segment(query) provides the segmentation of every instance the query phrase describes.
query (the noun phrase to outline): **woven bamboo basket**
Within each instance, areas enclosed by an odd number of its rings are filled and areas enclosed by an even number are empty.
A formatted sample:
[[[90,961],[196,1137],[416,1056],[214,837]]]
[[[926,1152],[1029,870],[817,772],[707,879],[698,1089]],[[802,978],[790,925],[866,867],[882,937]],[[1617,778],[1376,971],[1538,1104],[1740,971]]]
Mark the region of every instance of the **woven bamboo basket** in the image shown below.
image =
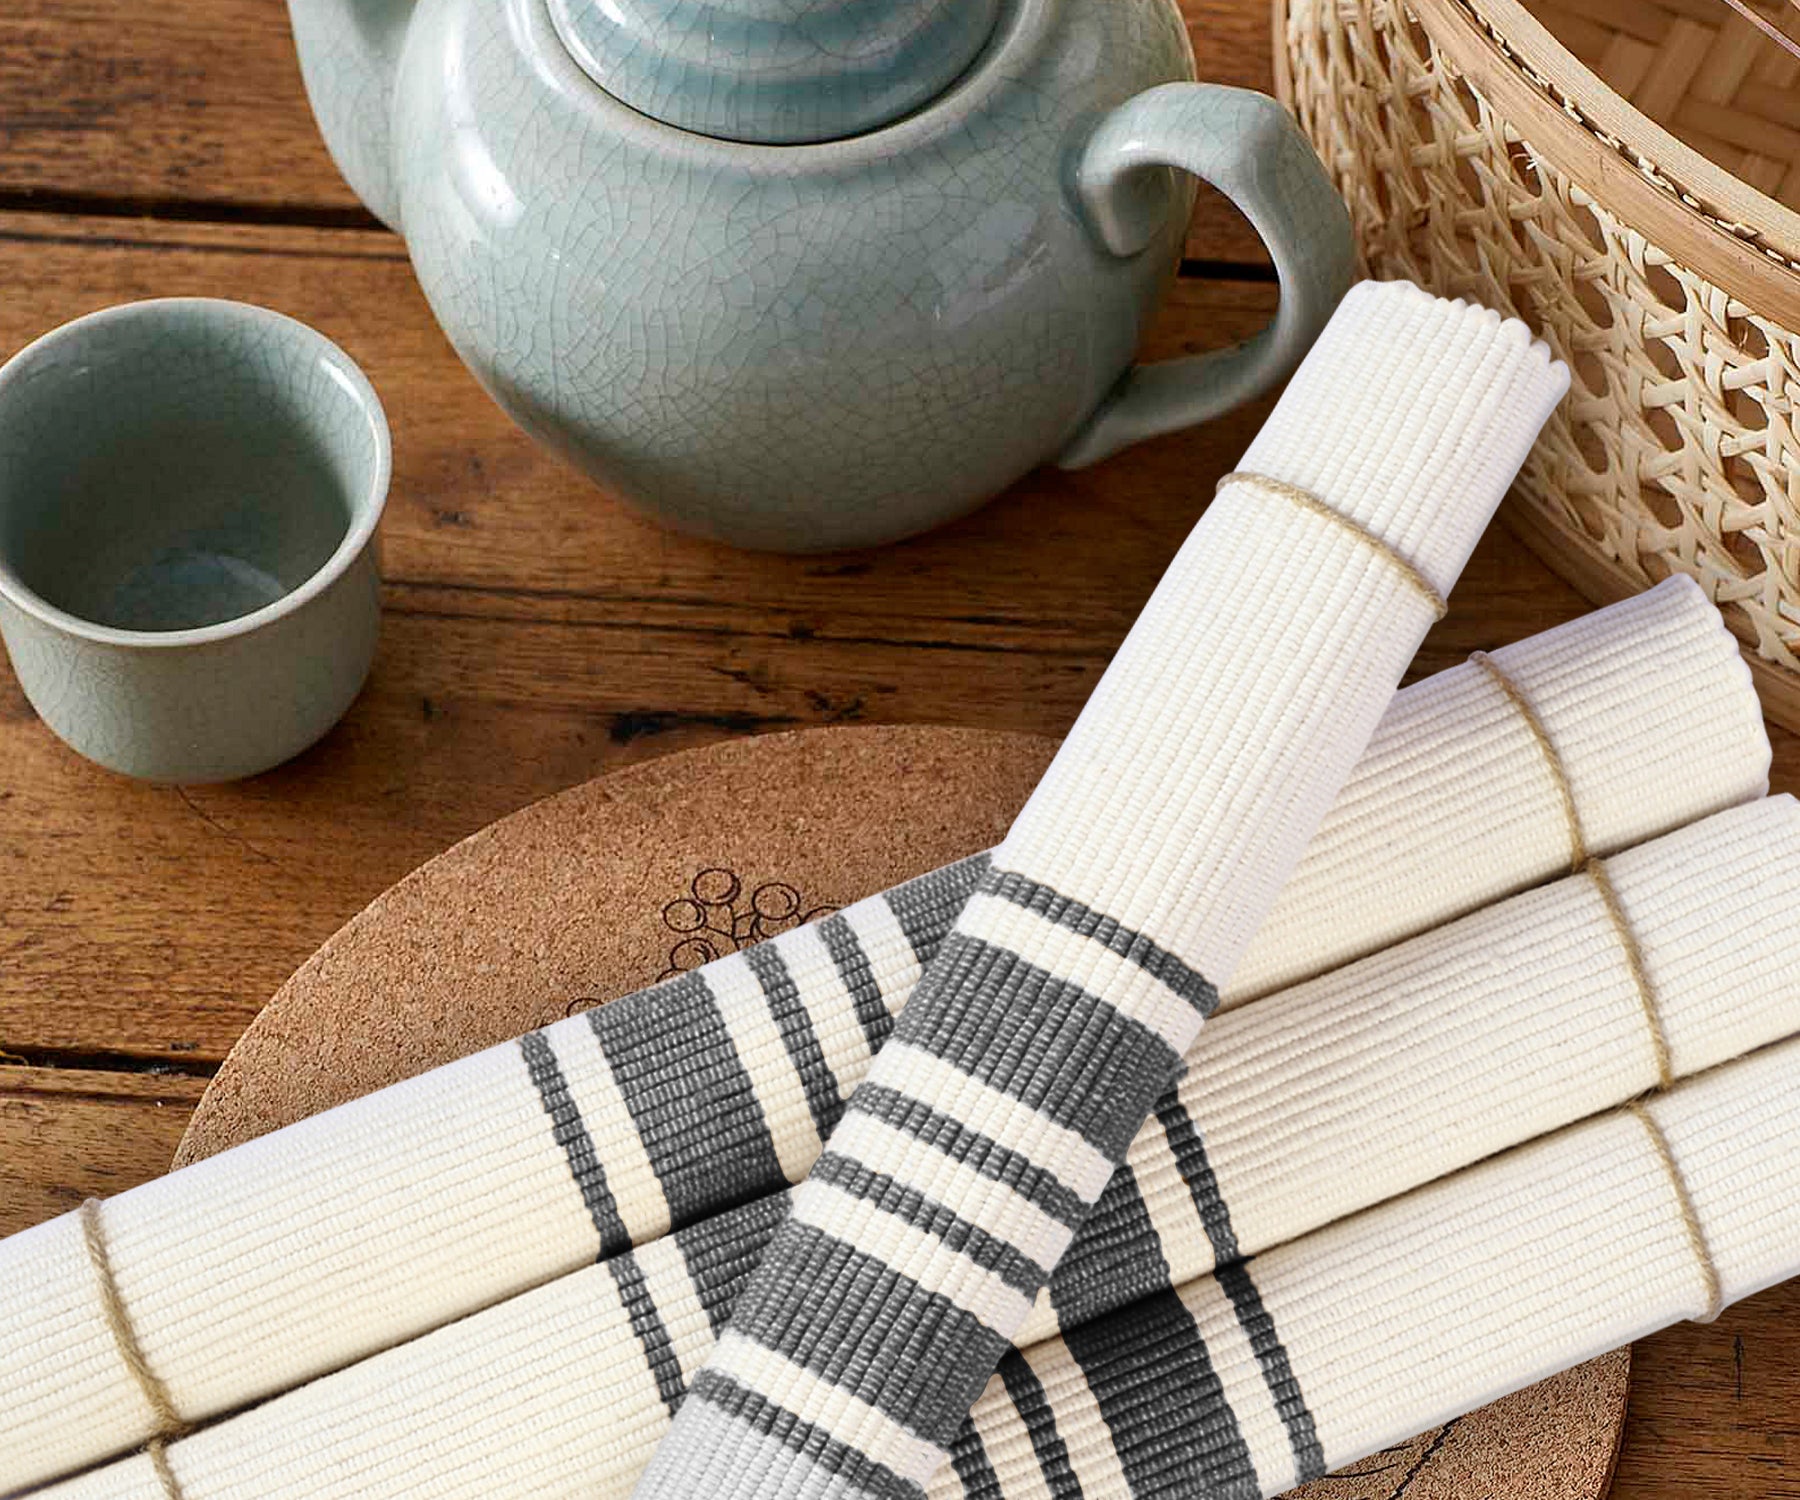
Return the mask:
[[[1467,296],[1522,316],[1572,366],[1572,392],[1553,417],[1504,510],[1511,524],[1559,572],[1595,601],[1612,601],[1678,570],[1697,578],[1743,640],[1771,718],[1800,729],[1800,199],[1800,62],[1718,0],[1369,0],[1366,0],[1275,0],[1278,85],[1347,197],[1369,275],[1411,278],[1442,294]],[[1758,0],[1771,22],[1800,34],[1800,15]]]

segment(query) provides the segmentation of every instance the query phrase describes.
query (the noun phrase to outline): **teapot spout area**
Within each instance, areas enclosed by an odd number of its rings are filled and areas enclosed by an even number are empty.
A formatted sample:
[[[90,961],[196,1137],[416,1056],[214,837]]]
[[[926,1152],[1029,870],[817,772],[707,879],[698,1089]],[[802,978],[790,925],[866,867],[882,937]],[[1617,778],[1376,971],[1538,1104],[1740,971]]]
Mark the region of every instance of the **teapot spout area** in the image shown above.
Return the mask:
[[[392,146],[392,112],[396,69],[416,0],[289,0],[289,17],[309,101],[332,159],[365,206],[390,228],[400,231],[400,206]]]

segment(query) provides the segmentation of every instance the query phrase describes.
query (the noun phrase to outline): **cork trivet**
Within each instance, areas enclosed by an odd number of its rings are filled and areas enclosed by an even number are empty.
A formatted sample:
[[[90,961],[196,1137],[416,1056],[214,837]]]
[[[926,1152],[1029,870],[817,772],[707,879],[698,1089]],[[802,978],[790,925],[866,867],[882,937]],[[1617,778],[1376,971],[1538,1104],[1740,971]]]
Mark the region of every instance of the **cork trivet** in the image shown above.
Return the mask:
[[[176,1155],[179,1165],[622,993],[997,842],[1049,760],[1055,744],[1037,737],[925,726],[817,729],[720,744],[625,769],[536,804],[465,840],[397,884],[337,933],[284,985],[234,1048],[202,1100]],[[1596,1500],[1607,1492],[1623,1424],[1630,1355],[1621,1350],[1293,1492],[1318,1500]]]

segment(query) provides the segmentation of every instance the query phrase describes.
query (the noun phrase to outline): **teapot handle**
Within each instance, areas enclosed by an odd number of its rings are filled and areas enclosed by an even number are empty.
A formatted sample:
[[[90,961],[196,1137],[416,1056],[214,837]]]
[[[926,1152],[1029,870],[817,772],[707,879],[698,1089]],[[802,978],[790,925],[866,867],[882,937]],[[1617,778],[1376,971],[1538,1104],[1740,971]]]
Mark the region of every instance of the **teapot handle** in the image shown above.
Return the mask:
[[[1310,346],[1355,278],[1355,246],[1348,213],[1309,142],[1283,106],[1263,93],[1217,85],[1173,82],[1137,95],[1108,114],[1090,137],[1075,166],[1074,190],[1089,226],[1109,251],[1124,258],[1142,252],[1163,228],[1161,195],[1144,192],[1148,170],[1171,166],[1194,174],[1222,191],[1243,212],[1268,247],[1278,273],[1281,299],[1273,322],[1250,340],[1229,349],[1132,367],[1057,459],[1062,468],[1083,468],[1143,439],[1200,423],[1250,399],[1287,374]]]
[[[391,118],[396,71],[415,0],[289,0],[289,15],[308,98],[332,159],[363,203],[390,228],[400,230],[398,193],[394,177]]]

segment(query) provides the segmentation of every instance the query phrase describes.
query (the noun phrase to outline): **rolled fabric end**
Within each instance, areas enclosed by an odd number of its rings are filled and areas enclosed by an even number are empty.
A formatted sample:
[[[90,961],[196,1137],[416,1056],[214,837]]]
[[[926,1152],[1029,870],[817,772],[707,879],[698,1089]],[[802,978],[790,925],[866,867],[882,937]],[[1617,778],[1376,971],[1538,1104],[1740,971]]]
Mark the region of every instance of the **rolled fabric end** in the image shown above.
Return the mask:
[[[1767,792],[1771,751],[1750,671],[1720,614],[1691,579],[1677,575],[1634,597],[1427,678],[1400,695],[1221,994],[1221,1009],[1230,1009],[1384,948],[1554,876]],[[1368,859],[1377,826],[1380,860]]]
[[[1139,932],[1151,934],[1220,989],[1230,987],[1238,962],[1370,739],[1392,690],[1568,382],[1568,370],[1522,322],[1464,301],[1439,298],[1407,282],[1364,282],[1351,289],[1165,575],[994,859]],[[1238,774],[1251,742],[1266,759],[1257,776]]]
[[[1552,410],[1568,389],[1569,371],[1521,321],[1468,301],[1440,298],[1409,282],[1363,281],[1349,291],[1237,467],[1311,491],[1355,522],[1375,529],[1443,594],[1448,593]],[[1445,505],[1449,495],[1472,500],[1467,506]]]

